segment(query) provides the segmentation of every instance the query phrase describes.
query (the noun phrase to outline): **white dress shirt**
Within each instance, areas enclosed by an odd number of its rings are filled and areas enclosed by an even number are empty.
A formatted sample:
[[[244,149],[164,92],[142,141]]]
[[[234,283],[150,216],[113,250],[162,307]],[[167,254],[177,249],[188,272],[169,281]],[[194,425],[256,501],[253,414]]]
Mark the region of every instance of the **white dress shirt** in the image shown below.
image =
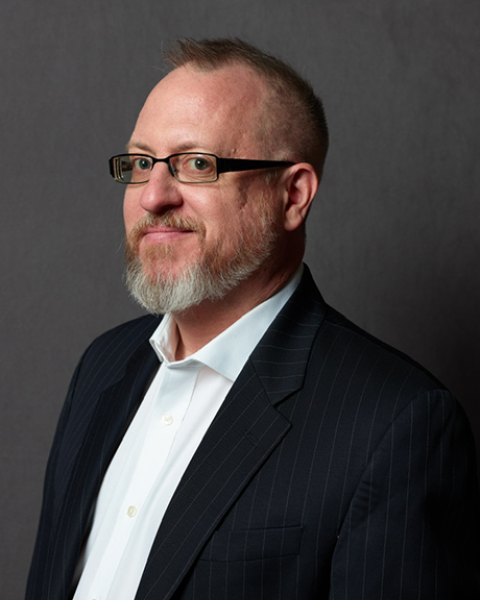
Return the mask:
[[[297,286],[301,277],[301,267],[287,285],[275,295],[249,312],[201,349],[183,360],[174,361],[174,352],[178,342],[176,325],[171,315],[166,315],[150,339],[161,364],[105,475],[96,503],[92,526],[79,567],[81,574],[73,600],[129,600],[134,598],[153,542],[169,503],[189,463],[227,394],[256,345]]]

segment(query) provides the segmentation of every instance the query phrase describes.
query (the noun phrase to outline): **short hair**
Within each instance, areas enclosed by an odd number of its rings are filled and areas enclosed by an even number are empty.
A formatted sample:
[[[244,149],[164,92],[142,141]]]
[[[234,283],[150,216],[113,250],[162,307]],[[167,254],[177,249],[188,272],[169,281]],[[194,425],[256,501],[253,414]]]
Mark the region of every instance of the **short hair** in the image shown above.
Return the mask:
[[[314,167],[320,178],[328,148],[329,134],[322,101],[315,93],[310,83],[303,78],[287,63],[239,39],[217,39],[195,40],[189,38],[178,40],[174,46],[164,52],[164,57],[175,69],[190,64],[199,70],[212,71],[234,64],[243,65],[257,73],[265,84],[267,95],[266,115],[263,124],[265,141],[270,150],[283,153],[282,159],[308,162]]]

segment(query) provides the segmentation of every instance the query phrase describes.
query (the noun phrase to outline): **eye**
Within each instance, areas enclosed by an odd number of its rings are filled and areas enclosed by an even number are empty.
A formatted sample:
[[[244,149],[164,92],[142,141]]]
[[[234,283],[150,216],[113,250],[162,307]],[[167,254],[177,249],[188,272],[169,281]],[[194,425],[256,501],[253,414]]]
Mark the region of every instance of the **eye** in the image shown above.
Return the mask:
[[[151,160],[145,157],[139,156],[137,157],[132,157],[132,165],[134,170],[141,171],[148,171],[150,170],[152,165]]]
[[[180,181],[193,182],[211,181],[216,179],[216,162],[215,157],[207,154],[184,154],[180,155],[177,155],[173,165],[176,172],[176,176]]]
[[[194,171],[204,171],[211,168],[211,161],[209,161],[204,157],[195,157],[190,159],[187,163],[187,168],[188,168]]]
[[[215,158],[212,156],[200,154],[190,155],[192,154],[186,154],[182,156],[181,164],[181,168],[185,173],[189,173],[192,175],[210,175],[216,171],[216,167]]]

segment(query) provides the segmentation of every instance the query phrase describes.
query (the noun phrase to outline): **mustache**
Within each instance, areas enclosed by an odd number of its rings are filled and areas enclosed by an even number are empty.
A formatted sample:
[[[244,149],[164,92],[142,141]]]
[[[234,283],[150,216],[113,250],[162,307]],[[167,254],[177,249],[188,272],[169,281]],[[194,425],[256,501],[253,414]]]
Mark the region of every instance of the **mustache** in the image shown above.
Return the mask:
[[[142,219],[135,224],[128,236],[128,242],[133,248],[139,243],[141,238],[145,235],[147,229],[153,227],[170,227],[181,230],[192,231],[199,234],[205,238],[205,227],[190,217],[184,217],[176,214],[171,210],[160,216],[149,214],[145,215]]]

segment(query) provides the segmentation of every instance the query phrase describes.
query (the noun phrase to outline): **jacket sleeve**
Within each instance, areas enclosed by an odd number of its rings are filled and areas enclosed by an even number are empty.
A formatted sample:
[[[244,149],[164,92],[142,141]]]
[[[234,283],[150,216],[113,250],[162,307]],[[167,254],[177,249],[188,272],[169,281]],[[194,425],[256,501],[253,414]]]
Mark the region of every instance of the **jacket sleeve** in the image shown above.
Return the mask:
[[[474,445],[468,422],[461,408],[447,391],[435,391],[419,395],[396,418],[372,454],[371,459],[357,487],[339,536],[332,562],[330,600],[384,599],[457,600],[478,600],[480,593],[479,565],[480,561],[480,511],[476,473]]]
[[[83,357],[73,375],[64,405],[61,412],[47,465],[44,484],[42,507],[34,550],[27,583],[25,600],[38,600],[43,597],[43,591],[47,586],[48,568],[51,543],[51,537],[55,520],[54,507],[55,494],[54,483],[54,478],[59,451],[61,447],[65,429],[67,424],[76,386],[82,363]]]

